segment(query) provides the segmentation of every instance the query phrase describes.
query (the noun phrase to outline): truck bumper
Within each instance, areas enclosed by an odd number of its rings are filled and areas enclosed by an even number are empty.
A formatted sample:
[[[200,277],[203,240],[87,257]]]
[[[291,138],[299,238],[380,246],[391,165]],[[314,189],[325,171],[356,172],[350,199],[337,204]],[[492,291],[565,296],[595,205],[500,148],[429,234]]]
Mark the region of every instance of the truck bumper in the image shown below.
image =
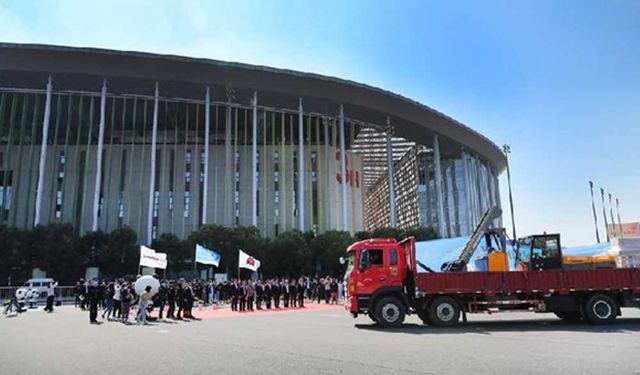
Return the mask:
[[[358,305],[357,298],[354,296],[350,296],[346,299],[345,304],[345,309],[351,313],[354,317],[357,317],[358,313]]]

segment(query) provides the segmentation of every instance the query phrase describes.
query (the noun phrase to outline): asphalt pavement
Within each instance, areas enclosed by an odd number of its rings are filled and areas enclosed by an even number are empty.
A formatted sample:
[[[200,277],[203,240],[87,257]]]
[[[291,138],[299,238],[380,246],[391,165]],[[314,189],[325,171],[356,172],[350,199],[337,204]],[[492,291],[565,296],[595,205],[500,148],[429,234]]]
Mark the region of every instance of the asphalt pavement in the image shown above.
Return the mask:
[[[195,311],[196,317],[200,313],[202,320],[152,324],[147,326],[127,326],[113,321],[91,326],[88,322],[88,314],[66,305],[49,314],[40,311],[30,311],[11,318],[0,317],[0,374],[76,374],[107,375],[131,373],[140,374],[258,374],[262,375],[291,374],[489,374],[640,374],[640,309],[623,309],[623,317],[607,327],[565,323],[548,314],[512,313],[493,315],[469,315],[469,322],[457,328],[441,329],[421,325],[417,317],[409,317],[406,325],[399,329],[383,330],[372,325],[366,317],[354,319],[340,307],[317,307],[310,309],[269,313],[231,314],[225,311]]]

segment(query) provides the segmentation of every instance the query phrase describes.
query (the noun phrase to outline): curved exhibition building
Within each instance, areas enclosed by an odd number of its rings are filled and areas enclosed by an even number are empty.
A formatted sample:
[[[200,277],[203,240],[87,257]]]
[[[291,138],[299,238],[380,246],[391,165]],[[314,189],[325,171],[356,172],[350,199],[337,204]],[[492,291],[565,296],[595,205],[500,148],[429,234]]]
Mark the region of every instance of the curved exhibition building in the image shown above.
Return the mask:
[[[387,91],[342,79],[267,67],[166,55],[98,49],[0,43],[0,225],[26,228],[54,222],[71,223],[81,233],[96,230],[110,231],[127,225],[137,231],[141,244],[169,231],[183,238],[207,222],[230,226],[256,226],[265,237],[292,229],[320,232],[336,228],[353,232],[389,226],[405,227],[432,226],[446,237],[468,234],[488,206],[500,204],[498,177],[507,164],[502,151],[488,139],[460,123],[424,105]]]

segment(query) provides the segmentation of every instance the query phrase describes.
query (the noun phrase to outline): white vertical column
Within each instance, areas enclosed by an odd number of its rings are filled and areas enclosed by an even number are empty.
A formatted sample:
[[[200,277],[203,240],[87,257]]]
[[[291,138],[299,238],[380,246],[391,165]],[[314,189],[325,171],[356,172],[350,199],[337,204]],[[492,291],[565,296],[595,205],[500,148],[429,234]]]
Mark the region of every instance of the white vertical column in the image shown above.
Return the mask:
[[[151,244],[153,231],[153,215],[155,187],[156,157],[157,129],[158,116],[159,98],[159,82],[156,81],[155,85],[154,100],[153,123],[152,138],[150,170],[150,181],[148,213],[147,243]]]
[[[304,224],[304,211],[305,213],[304,204],[304,159],[304,127],[302,98],[299,99],[298,128],[299,139],[298,148],[298,189],[297,200],[299,224],[299,229],[303,232],[305,231]]]
[[[486,210],[484,203],[484,199],[482,187],[482,166],[478,156],[476,155],[475,159],[476,173],[476,190],[478,197],[477,203],[478,211],[478,218],[480,219]]]
[[[252,178],[251,190],[252,194],[252,225],[257,228],[257,136],[258,116],[257,103],[258,101],[257,96],[257,92],[254,92],[252,103],[253,108],[252,119],[252,170],[251,174]],[[282,156],[284,161],[284,154],[283,156]]]
[[[496,204],[499,208],[502,208],[501,205],[499,186],[499,181],[497,175],[493,174],[492,181],[494,189],[494,197]],[[502,227],[503,226],[502,215],[500,215],[498,219],[497,225],[498,227]]]
[[[486,179],[487,187],[487,191],[489,203],[489,206],[496,206],[494,188],[493,181],[494,175],[493,177],[493,172],[489,164],[487,162],[486,166],[487,172],[487,181]]]
[[[333,211],[333,191],[334,189],[333,184],[330,183],[333,177],[331,172],[334,161],[334,156],[335,152],[331,152],[332,148],[330,148],[329,143],[329,120],[325,117],[323,120],[323,126],[325,145],[324,144],[325,152],[325,158],[326,166],[325,173],[327,177],[328,182],[326,186],[325,194],[327,194],[328,200],[329,203],[324,207],[326,207],[325,212],[328,213],[324,215],[324,220],[326,220],[325,228],[333,228],[334,226],[332,220],[333,215],[329,213]]]
[[[464,151],[461,154],[462,165],[463,181],[464,196],[465,204],[465,209],[464,211],[466,219],[466,234],[470,234],[472,226],[471,222],[472,220],[470,201],[469,177],[469,173],[466,154]]]
[[[105,123],[106,103],[107,88],[106,79],[103,82],[101,93],[100,110],[100,116],[99,129],[97,153],[96,158],[96,171],[93,206],[92,227],[92,231],[98,231],[98,219],[100,207],[100,195],[102,180],[102,162],[104,138]]]
[[[343,105],[340,105],[339,122],[340,155],[340,164],[341,186],[342,217],[342,225],[344,231],[349,231],[347,219],[347,187],[346,158],[345,134],[344,129],[344,112]]]
[[[234,185],[235,177],[235,155],[232,155],[232,148],[233,138],[232,125],[233,127],[232,117],[233,113],[231,105],[231,99],[228,99],[228,104],[226,109],[225,130],[225,177],[224,181],[225,197],[225,202],[224,225],[230,227],[234,226],[234,222],[233,217],[235,201],[235,183]]]
[[[50,75],[46,87],[46,96],[45,109],[43,123],[41,148],[40,155],[37,186],[36,191],[36,198],[35,209],[34,226],[40,225],[41,208],[43,193],[43,189],[46,159],[47,147],[48,131],[50,119],[52,90],[52,79]]]
[[[210,129],[210,88],[206,86],[205,103],[205,126],[204,149],[204,167],[203,182],[202,219],[202,224],[207,224],[208,191],[209,151],[210,147],[209,143]]]
[[[444,220],[443,191],[442,190],[442,175],[441,170],[440,155],[438,135],[434,133],[434,142],[433,146],[434,152],[434,166],[435,172],[436,198],[437,208],[438,224],[438,228],[440,236],[444,236],[445,233]]]
[[[387,170],[388,184],[389,194],[390,216],[390,223],[391,227],[396,227],[397,225],[396,203],[395,194],[394,169],[394,165],[392,145],[392,137],[393,131],[389,117],[387,117],[386,126],[386,142],[387,164]]]

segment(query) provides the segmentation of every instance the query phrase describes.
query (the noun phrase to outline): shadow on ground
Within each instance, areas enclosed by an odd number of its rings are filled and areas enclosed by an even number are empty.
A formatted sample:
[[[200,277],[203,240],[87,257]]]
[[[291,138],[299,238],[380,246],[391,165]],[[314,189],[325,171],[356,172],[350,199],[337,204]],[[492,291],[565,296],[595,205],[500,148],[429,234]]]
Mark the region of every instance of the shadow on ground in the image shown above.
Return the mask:
[[[601,325],[597,326],[584,323],[569,323],[559,320],[554,319],[544,320],[528,320],[490,321],[472,322],[462,323],[458,326],[445,328],[409,323],[397,328],[383,328],[375,324],[355,324],[355,327],[362,330],[368,330],[382,332],[416,334],[465,334],[469,333],[486,334],[490,334],[496,332],[526,332],[539,331],[543,332],[554,331],[566,331],[600,333],[625,333],[640,332],[640,318],[630,318],[626,319],[619,319],[608,325]]]

